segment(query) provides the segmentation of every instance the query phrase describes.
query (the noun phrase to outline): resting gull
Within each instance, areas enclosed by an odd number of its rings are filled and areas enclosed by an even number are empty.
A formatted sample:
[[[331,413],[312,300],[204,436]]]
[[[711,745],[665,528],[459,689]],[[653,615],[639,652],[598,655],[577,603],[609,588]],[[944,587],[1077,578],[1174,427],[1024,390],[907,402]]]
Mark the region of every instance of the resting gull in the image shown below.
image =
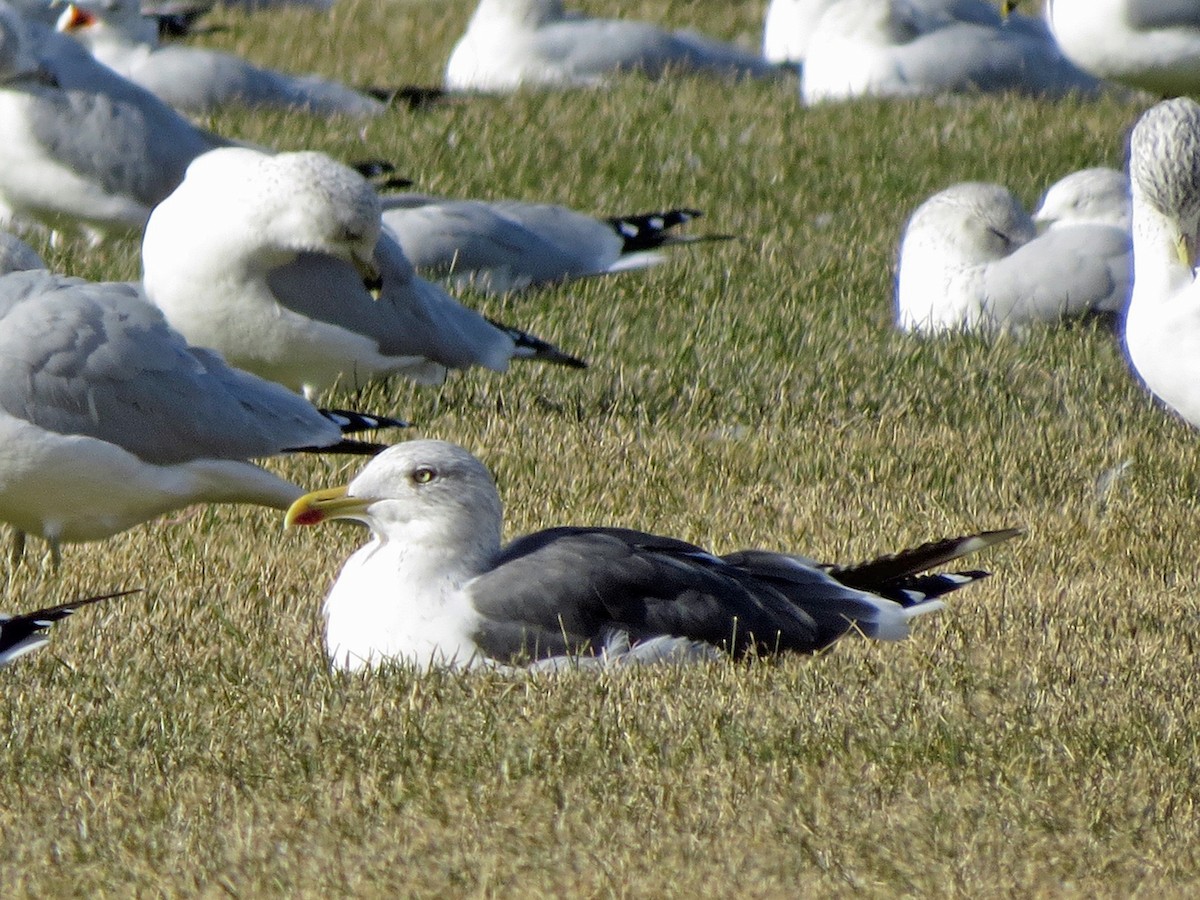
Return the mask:
[[[57,22],[57,29],[81,42],[100,62],[161,98],[172,107],[185,112],[207,112],[225,104],[298,109],[317,114],[337,114],[360,117],[379,115],[386,110],[386,103],[344,85],[315,75],[294,75],[257,66],[231,53],[176,44],[158,45],[157,29],[143,17],[137,0],[110,0],[98,3],[67,4]]]
[[[384,195],[383,221],[417,271],[430,277],[445,278],[460,288],[469,285],[490,293],[505,293],[576,278],[634,270],[666,261],[660,249],[670,245],[725,238],[721,235],[693,236],[674,231],[702,214],[697,210],[685,208],[599,219],[563,206],[512,201],[459,200],[416,194]]]
[[[302,493],[296,486],[251,463],[251,459],[298,451],[372,453],[381,447],[343,439],[343,431],[397,424],[394,420],[320,411],[287,389],[228,366],[215,352],[189,345],[146,300],[136,284],[93,283],[40,270],[0,277],[0,520],[50,541],[57,561],[59,543],[99,540],[168,511],[201,502],[234,502],[285,508]]]
[[[1074,66],[1060,53],[1043,22],[1015,14],[1002,23],[987,23],[968,6],[969,18],[960,18],[962,3],[904,0],[839,0],[824,13],[813,32],[804,63],[800,94],[806,103],[848,99],[860,96],[910,96],[962,92],[1013,92],[1041,96],[1058,96],[1076,92],[1091,94],[1099,90],[1101,82]]]
[[[14,615],[0,614],[0,667],[6,666],[21,657],[47,644],[49,639],[45,632],[55,623],[72,614],[81,607],[102,601],[136,593],[137,589],[96,596],[88,597],[22,614]]]
[[[1130,286],[1129,235],[1108,226],[1081,225],[1050,230],[1038,237],[1035,224],[1016,198],[1003,186],[974,182],[955,185],[930,197],[912,214],[901,241],[896,291],[897,325],[904,331],[931,332],[962,330],[998,331],[1095,312],[1117,312],[1125,306]]]
[[[1165,96],[1200,93],[1200,4],[1194,0],[1047,0],[1045,8],[1046,20],[1064,54],[1081,68],[1099,77],[1121,82]]]
[[[1128,235],[1131,231],[1131,205],[1129,181],[1125,172],[1105,167],[1093,167],[1070,173],[1049,187],[1032,217],[1040,228],[1059,228],[1080,225],[1098,225],[1116,228]]]
[[[269,155],[242,147],[209,152],[193,162],[179,188],[153,211],[143,240],[143,283],[150,298],[191,342],[220,351],[232,364],[312,395],[344,377],[358,382],[395,372],[423,381],[441,381],[447,369],[477,365],[503,372],[512,358],[534,358],[578,367],[584,364],[529,334],[492,323],[416,274],[394,238],[381,232],[380,197],[360,174],[322,154],[310,152]]]
[[[590,18],[565,11],[561,0],[481,0],[466,29],[452,51],[445,72],[445,85],[449,90],[504,92],[523,86],[550,87],[597,87],[619,72],[638,71],[653,79],[668,71],[704,71],[719,74],[760,77],[778,75],[778,68],[753,52],[688,31],[668,31],[644,22]]]
[[[1200,285],[1195,274],[1200,246],[1200,105],[1189,99],[1181,98],[1159,103],[1142,115],[1131,135],[1129,164],[1133,210],[1134,287],[1125,323],[1125,342],[1131,364],[1149,389],[1193,426],[1200,427]]]
[[[148,92],[129,83],[92,59],[79,45],[37,23],[26,23],[10,7],[0,2],[0,131],[6,138],[0,142],[0,224],[16,220],[39,223],[55,229],[81,228],[95,238],[111,231],[140,231],[152,207],[172,191],[195,156],[227,142],[192,125]]]
[[[935,543],[853,567],[823,566],[805,558],[750,549],[720,557],[682,541],[621,528],[559,527],[528,535],[501,547],[502,507],[492,476],[479,460],[455,444],[423,440],[396,445],[373,460],[347,487],[307,494],[287,510],[286,525],[309,525],[332,519],[353,519],[369,526],[373,538],[346,562],[325,603],[326,646],[334,667],[351,670],[395,660],[418,666],[472,666],[542,661],[589,655],[639,661],[728,652],[734,655],[820,651],[853,629],[880,641],[906,638],[911,618],[942,608],[938,597],[985,575],[981,572],[923,576],[926,570],[1019,534],[1013,529]]]

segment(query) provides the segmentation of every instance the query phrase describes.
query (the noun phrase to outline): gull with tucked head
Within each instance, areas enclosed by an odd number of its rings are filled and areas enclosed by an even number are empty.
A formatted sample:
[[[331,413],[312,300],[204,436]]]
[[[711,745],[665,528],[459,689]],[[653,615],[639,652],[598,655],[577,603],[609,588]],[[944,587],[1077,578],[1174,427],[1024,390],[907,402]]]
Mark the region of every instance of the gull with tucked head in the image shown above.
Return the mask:
[[[315,492],[300,498],[286,513],[287,526],[312,525],[338,518],[366,523],[372,538],[346,562],[324,605],[327,650],[334,668],[353,670],[394,661],[421,667],[467,667],[524,664],[547,667],[735,655],[819,652],[853,629],[880,641],[906,638],[912,618],[942,608],[939,597],[986,575],[978,571],[928,575],[927,570],[1017,535],[1017,530],[996,531],[931,543],[855,566],[827,566],[802,557],[753,549],[720,556],[683,541],[619,527],[561,527],[540,531],[501,545],[502,507],[494,481],[485,466],[465,449],[447,442],[424,440],[399,444],[374,459],[347,487]]]
[[[152,212],[143,241],[143,283],[150,298],[191,342],[219,350],[232,364],[311,395],[344,377],[359,382],[396,372],[424,382],[440,382],[448,369],[477,365],[503,372],[512,358],[535,358],[579,368],[584,364],[532,335],[494,323],[456,301],[437,286],[417,276],[396,240],[381,229],[381,205],[373,187],[357,172],[318,152],[268,154],[243,148],[228,148],[205,154],[193,162],[180,186]]]
[[[994,332],[1018,328],[1039,321],[1052,321],[1093,312],[1115,312],[1123,308],[1129,292],[1129,238],[1123,232],[1106,226],[1082,226],[1050,230],[1040,236],[1032,219],[1011,192],[999,185],[972,182],[955,185],[928,198],[911,216],[901,241],[896,296],[898,326],[905,331],[932,333],[960,330]]]

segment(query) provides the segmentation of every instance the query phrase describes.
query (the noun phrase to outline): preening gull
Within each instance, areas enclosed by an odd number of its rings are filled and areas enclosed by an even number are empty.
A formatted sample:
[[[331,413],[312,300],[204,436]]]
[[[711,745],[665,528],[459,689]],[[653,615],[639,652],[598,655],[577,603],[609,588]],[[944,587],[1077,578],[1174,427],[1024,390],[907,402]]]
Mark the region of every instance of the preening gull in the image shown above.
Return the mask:
[[[1200,4],[1194,0],[1046,0],[1045,17],[1064,54],[1081,68],[1099,77],[1121,82],[1162,95],[1194,94],[1200,91]]]
[[[458,200],[416,194],[384,195],[383,223],[397,239],[406,257],[423,275],[448,279],[458,287],[472,286],[491,293],[505,293],[576,278],[627,271],[665,262],[661,247],[726,236],[692,236],[674,230],[701,215],[697,209],[680,209],[599,219],[560,205],[504,201]]]
[[[930,197],[918,207],[907,224],[900,247],[896,295],[898,327],[905,331],[934,332],[961,330],[999,331],[1091,312],[1116,312],[1123,308],[1129,294],[1129,235],[1108,226],[1081,225],[1052,229],[1038,237],[1035,224],[1012,193],[998,185],[972,182],[955,185]]]
[[[1070,173],[1049,187],[1032,217],[1039,228],[1059,228],[1080,225],[1101,225],[1116,228],[1127,234],[1131,232],[1131,203],[1129,181],[1125,172],[1105,167],[1093,167]]]
[[[248,460],[296,451],[374,453],[381,447],[342,439],[344,430],[395,424],[394,420],[321,412],[287,389],[228,366],[216,353],[186,344],[133,284],[95,283],[42,271],[28,271],[0,277],[0,520],[50,541],[57,560],[57,544],[101,539],[166,512],[200,502],[248,503],[285,508],[302,493],[297,487]]]
[[[582,87],[602,85],[616,73],[638,71],[653,79],[668,71],[704,71],[718,74],[760,77],[777,75],[779,69],[755,53],[687,30],[668,31],[644,22],[588,18],[580,14],[565,12],[561,0],[481,0],[465,31],[453,49],[445,71],[445,85],[449,90],[499,92],[516,90],[520,86],[553,87]]]
[[[1043,22],[1013,13],[1004,23],[989,23],[976,5],[935,0],[839,0],[823,14],[810,39],[801,82],[801,95],[806,103],[848,99],[860,96],[911,96],[957,92],[1014,92],[1042,96],[1058,96],[1076,92],[1091,94],[1100,90],[1100,82],[1063,57]]]
[[[80,227],[95,237],[110,231],[137,231],[144,225],[151,208],[177,185],[192,158],[227,142],[192,125],[149,93],[125,81],[91,58],[79,45],[37,23],[25,23],[10,6],[0,3],[0,131],[6,138],[0,142],[0,224],[15,220],[41,223],[55,229]]]
[[[736,655],[817,652],[853,629],[880,641],[906,638],[912,618],[943,607],[938,597],[986,575],[980,571],[924,576],[926,570],[1017,535],[1019,530],[996,531],[929,544],[853,567],[824,566],[802,557],[749,549],[721,557],[682,541],[619,528],[569,527],[540,531],[501,546],[502,507],[494,482],[485,466],[461,446],[425,439],[398,444],[374,459],[347,487],[309,493],[287,510],[286,525],[309,525],[332,519],[356,519],[371,528],[372,539],[346,562],[325,603],[326,644],[333,666],[351,670],[395,660],[423,667],[509,664],[598,655],[633,661],[712,655],[715,649]]]
[[[344,378],[362,381],[395,372],[423,381],[441,381],[447,369],[477,365],[503,372],[512,358],[532,358],[579,367],[584,364],[529,334],[493,323],[450,297],[443,289],[417,276],[395,239],[382,231],[379,195],[360,174],[322,154],[310,152],[269,155],[240,147],[209,152],[191,164],[181,185],[155,209],[147,225],[143,243],[143,281],[148,296],[190,342],[219,350],[230,363],[311,395]]]
[[[227,104],[298,109],[317,114],[337,114],[362,117],[378,115],[386,110],[386,103],[342,84],[314,75],[295,75],[259,67],[235,55],[214,50],[176,44],[158,45],[157,29],[143,17],[137,0],[102,0],[98,3],[67,4],[57,22],[58,30],[78,40],[99,60],[117,73],[148,90],[179,111],[206,112]]]
[[[0,668],[48,643],[49,639],[45,632],[55,623],[72,614],[81,607],[102,601],[136,593],[137,589],[83,598],[23,614],[9,615],[0,613]]]
[[[1200,246],[1200,104],[1181,97],[1157,104],[1142,115],[1131,134],[1129,163],[1133,210],[1134,287],[1125,323],[1125,341],[1131,365],[1151,391],[1192,425],[1200,428],[1200,285],[1195,274]]]

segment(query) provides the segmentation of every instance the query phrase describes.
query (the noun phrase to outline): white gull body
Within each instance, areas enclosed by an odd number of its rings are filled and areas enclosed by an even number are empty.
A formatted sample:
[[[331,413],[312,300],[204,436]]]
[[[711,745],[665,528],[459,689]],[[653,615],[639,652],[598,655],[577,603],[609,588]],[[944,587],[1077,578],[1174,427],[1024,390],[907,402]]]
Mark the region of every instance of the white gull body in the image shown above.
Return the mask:
[[[510,92],[520,87],[596,87],[620,72],[639,71],[649,77],[659,77],[667,69],[741,76],[774,76],[778,70],[756,53],[688,31],[667,31],[649,23],[591,18],[564,10],[561,0],[481,0],[464,33],[454,47],[446,67],[444,83],[452,91]]]
[[[1200,4],[1192,0],[1047,0],[1045,7],[1046,20],[1064,54],[1081,68],[1101,78],[1118,81],[1161,95],[1195,94],[1200,91]]]

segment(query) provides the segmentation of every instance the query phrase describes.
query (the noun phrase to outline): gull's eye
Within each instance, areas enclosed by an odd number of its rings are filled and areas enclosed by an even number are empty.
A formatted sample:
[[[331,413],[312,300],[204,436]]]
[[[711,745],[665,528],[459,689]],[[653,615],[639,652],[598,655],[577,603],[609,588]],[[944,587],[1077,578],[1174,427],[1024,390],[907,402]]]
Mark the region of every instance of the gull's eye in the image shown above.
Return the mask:
[[[420,466],[414,470],[411,476],[413,482],[419,484],[426,484],[435,479],[437,473],[432,467],[426,466]]]

